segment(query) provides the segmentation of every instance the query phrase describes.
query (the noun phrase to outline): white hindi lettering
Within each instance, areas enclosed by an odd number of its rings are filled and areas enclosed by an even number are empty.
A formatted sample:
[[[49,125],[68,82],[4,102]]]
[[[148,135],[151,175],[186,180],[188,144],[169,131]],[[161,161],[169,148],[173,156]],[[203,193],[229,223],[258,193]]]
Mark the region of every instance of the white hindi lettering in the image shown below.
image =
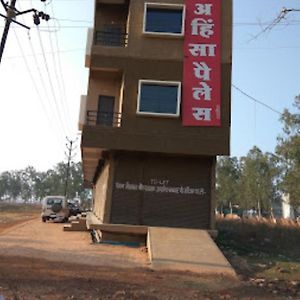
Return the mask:
[[[212,4],[201,4],[197,3],[196,5],[195,3],[196,10],[194,10],[194,13],[198,15],[209,15],[209,17],[212,13]]]
[[[191,65],[193,68],[193,78],[199,80],[198,85],[197,83],[192,85],[192,99],[198,101],[205,101],[208,105],[207,101],[212,101],[212,93],[213,89],[212,86],[213,82],[212,81],[214,74],[214,70],[208,61],[211,61],[203,58],[201,62],[195,61],[197,57],[215,57],[218,55],[217,50],[217,45],[213,39],[215,32],[215,21],[213,14],[214,4],[206,3],[204,4],[200,3],[196,3],[190,23],[191,29],[191,39],[189,44],[188,42],[188,48],[189,52],[194,59],[191,59]],[[220,119],[220,107],[215,108],[211,107],[194,107],[192,105],[192,115],[195,121],[212,122],[212,113],[216,112],[216,117]],[[195,36],[203,38],[200,40]],[[207,39],[206,44],[204,39]],[[201,106],[200,102],[198,102]]]
[[[211,113],[212,109],[210,108],[193,108],[193,114],[194,118],[198,121],[211,121]]]
[[[221,110],[220,105],[217,105],[215,110],[216,112],[216,119],[220,120],[221,118]]]
[[[214,33],[213,29],[214,27],[213,20],[211,19],[206,20],[202,18],[196,18],[191,21],[192,30],[192,35],[199,35],[204,38],[210,38]]]
[[[192,88],[193,92],[193,99],[196,100],[200,100],[211,101],[211,93],[212,89],[208,84],[204,82],[200,82],[200,87],[196,87]]]
[[[212,57],[216,56],[216,44],[189,44],[189,50],[191,54],[195,57],[199,56],[202,57],[208,57],[206,56]]]
[[[210,73],[212,69],[208,67],[208,65],[204,62],[193,62],[194,70],[194,75],[199,79],[203,79],[204,81],[208,81],[212,78],[210,78]]]

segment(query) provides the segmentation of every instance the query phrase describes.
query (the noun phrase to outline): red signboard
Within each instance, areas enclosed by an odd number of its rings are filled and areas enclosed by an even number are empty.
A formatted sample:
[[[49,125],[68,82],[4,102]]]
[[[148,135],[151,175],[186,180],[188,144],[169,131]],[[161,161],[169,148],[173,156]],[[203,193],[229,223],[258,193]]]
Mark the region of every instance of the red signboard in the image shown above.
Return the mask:
[[[182,102],[183,126],[221,126],[221,0],[186,0],[185,38],[184,43],[184,61],[183,84],[183,98]]]

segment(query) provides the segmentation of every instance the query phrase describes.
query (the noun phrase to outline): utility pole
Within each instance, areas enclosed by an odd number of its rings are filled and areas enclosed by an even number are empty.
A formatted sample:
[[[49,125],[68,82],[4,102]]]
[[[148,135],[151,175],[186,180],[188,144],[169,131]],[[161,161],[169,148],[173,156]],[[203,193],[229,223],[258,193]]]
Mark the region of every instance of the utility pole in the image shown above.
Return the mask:
[[[67,161],[67,166],[65,182],[65,189],[64,194],[67,199],[68,197],[68,187],[69,183],[70,171],[71,162],[73,158],[73,153],[76,148],[75,149],[74,145],[77,140],[70,140],[67,136],[67,141],[68,143],[66,145],[68,152],[69,153],[65,153],[67,157],[68,163]]]
[[[40,18],[41,18],[47,21],[50,19],[50,16],[42,12],[40,12],[33,8],[28,10],[22,11],[17,10],[15,6],[16,6],[16,0],[11,0],[9,4],[4,2],[4,0],[0,0],[0,2],[6,12],[6,16],[0,13],[0,16],[6,19],[5,26],[4,28],[0,46],[0,62],[1,64],[2,57],[4,50],[10,27],[10,26],[12,22],[17,24],[22,27],[27,29],[30,30],[30,27],[27,26],[15,20],[17,16],[32,12],[34,13],[33,16],[33,20],[35,25],[39,25],[40,23]],[[47,0],[42,0],[40,1],[44,2]]]
[[[4,48],[7,38],[11,22],[15,15],[14,11],[16,0],[11,0],[10,6],[6,9],[7,13],[5,25],[2,37],[0,48],[0,63],[2,58]]]

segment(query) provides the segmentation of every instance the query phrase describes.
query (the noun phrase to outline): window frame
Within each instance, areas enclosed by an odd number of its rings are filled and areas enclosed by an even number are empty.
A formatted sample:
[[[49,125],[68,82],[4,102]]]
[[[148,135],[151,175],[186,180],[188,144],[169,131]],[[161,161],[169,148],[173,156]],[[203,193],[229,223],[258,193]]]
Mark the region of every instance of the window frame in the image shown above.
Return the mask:
[[[185,26],[186,8],[184,4],[179,4],[161,3],[145,2],[144,6],[143,27],[143,34],[153,36],[164,36],[179,37],[183,37],[185,32]],[[181,33],[163,32],[158,32],[146,31],[146,27],[147,9],[148,7],[160,9],[173,10],[177,10],[181,9],[182,11],[182,16]]]
[[[182,83],[179,81],[164,81],[154,80],[144,79],[140,79],[138,85],[137,105],[136,114],[139,115],[149,116],[162,117],[166,117],[177,118],[180,116],[181,96]],[[140,111],[141,97],[141,91],[143,83],[147,84],[151,84],[161,86],[177,86],[177,101],[176,112],[175,114],[171,113],[164,113],[148,112]]]

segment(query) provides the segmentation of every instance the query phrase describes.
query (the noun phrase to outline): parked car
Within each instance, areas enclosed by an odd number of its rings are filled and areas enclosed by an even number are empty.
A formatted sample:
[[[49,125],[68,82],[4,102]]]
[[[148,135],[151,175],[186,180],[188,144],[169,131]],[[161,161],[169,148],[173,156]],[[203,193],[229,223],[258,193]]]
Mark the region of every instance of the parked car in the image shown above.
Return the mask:
[[[69,208],[70,212],[70,216],[75,216],[80,213],[82,212],[80,206],[76,203],[75,203],[68,201],[67,207]]]
[[[68,208],[68,204],[66,198],[63,196],[48,196],[43,199],[42,204],[42,211],[41,218],[42,216],[42,221],[45,222],[48,220],[53,220],[57,222],[67,222],[70,215],[70,209]]]

